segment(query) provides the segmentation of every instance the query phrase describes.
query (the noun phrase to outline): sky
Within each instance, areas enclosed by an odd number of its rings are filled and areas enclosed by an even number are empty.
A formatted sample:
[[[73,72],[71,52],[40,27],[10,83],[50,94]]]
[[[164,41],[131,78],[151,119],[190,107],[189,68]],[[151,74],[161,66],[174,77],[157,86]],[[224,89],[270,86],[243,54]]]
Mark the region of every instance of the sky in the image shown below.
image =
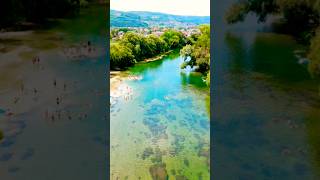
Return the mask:
[[[181,15],[204,16],[210,16],[210,0],[110,0],[110,7],[112,10],[129,11],[144,11],[159,12],[177,15]]]

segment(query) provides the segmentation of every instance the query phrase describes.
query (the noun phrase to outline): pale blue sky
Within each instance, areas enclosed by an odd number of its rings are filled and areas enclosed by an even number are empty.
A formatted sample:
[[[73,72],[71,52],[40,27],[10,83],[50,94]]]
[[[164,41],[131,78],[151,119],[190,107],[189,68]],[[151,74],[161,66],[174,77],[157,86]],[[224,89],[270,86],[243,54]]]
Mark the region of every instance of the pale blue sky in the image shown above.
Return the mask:
[[[178,15],[183,15],[206,16],[210,16],[210,0],[110,0],[110,5],[111,9],[115,10],[128,11],[146,11],[159,12]]]

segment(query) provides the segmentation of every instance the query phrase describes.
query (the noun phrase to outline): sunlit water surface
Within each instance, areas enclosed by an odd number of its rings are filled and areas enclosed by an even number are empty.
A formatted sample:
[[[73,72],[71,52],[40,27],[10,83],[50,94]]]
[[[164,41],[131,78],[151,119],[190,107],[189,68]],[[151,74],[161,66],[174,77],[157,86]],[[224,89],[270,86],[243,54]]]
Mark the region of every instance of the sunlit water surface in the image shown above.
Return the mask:
[[[189,179],[209,179],[209,169],[210,157],[209,141],[210,127],[208,103],[209,103],[209,89],[203,81],[201,74],[186,72],[180,69],[180,65],[183,61],[178,52],[174,52],[162,60],[143,64],[138,64],[124,73],[131,75],[141,76],[142,80],[127,80],[123,81],[132,89],[132,95],[127,99],[123,97],[117,98],[115,104],[111,106],[111,163],[110,167],[111,171],[111,179],[158,179],[157,178],[163,179],[168,175],[170,179],[188,178]]]

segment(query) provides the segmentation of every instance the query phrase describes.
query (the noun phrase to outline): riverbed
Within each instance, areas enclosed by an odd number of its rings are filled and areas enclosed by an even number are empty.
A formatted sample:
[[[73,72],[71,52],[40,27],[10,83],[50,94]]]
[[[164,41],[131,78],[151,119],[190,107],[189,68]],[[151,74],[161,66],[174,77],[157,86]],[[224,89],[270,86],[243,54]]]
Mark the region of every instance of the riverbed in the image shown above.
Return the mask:
[[[208,109],[209,95],[210,97],[209,88],[203,80],[203,76],[200,73],[190,72],[180,69],[183,59],[178,52],[174,52],[157,61],[137,64],[128,70],[116,75],[122,80],[117,82],[116,88],[111,88],[111,111],[110,118],[111,137],[110,148],[111,153],[110,166],[111,179],[156,179],[156,177],[164,180],[167,176],[170,179],[188,178],[186,179],[209,179],[210,163],[210,114]],[[112,96],[115,94],[121,94],[118,96]]]

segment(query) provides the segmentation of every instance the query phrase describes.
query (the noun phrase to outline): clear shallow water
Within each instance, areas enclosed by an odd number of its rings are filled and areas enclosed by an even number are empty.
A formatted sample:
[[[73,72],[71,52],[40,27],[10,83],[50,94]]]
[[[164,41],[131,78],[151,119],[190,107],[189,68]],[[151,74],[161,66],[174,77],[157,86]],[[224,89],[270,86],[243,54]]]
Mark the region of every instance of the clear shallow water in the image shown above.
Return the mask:
[[[293,51],[306,49],[288,35],[273,33],[270,25],[256,24],[254,17],[249,17],[244,23],[231,26],[226,25],[222,19],[225,8],[234,1],[230,0],[215,13],[217,27],[215,33],[216,40],[214,44],[214,65],[213,98],[212,125],[214,130],[212,134],[214,144],[212,165],[213,171],[213,178],[220,179],[319,179],[319,153],[320,149],[319,142],[319,133],[320,105],[320,100],[318,92],[319,83],[311,78],[307,69],[306,65],[300,64]]]
[[[79,16],[68,20],[61,20],[51,28],[28,32],[19,32],[23,35],[6,36],[1,34],[1,39],[5,48],[0,55],[0,69],[1,73],[0,84],[0,108],[6,111],[10,109],[13,114],[10,118],[0,111],[0,128],[4,133],[4,138],[0,143],[0,179],[12,180],[29,179],[35,180],[80,179],[105,179],[107,173],[106,164],[106,112],[105,108],[108,98],[106,93],[100,93],[106,91],[105,66],[105,51],[105,34],[101,33],[101,29],[105,29],[105,23],[101,19],[98,23],[94,21],[98,16],[103,19],[104,7],[94,7],[83,10]],[[89,39],[98,52],[94,57],[84,57],[72,61],[63,54],[64,48],[78,46]],[[32,64],[32,60],[35,56],[39,56],[41,60],[39,64]],[[58,96],[61,100],[59,106],[56,102]],[[25,84],[24,89],[21,93],[21,83]],[[49,117],[45,118],[45,111],[48,110]],[[56,87],[52,84],[55,78],[57,83]],[[14,104],[16,96],[19,100]],[[34,88],[38,90],[34,94]],[[99,28],[97,24],[102,24]],[[86,28],[78,28],[82,26]]]
[[[125,80],[124,82],[132,89],[133,95],[127,101],[123,97],[117,98],[117,103],[111,106],[111,121],[110,125],[111,131],[111,160],[110,164],[111,174],[111,179],[151,179],[157,176],[163,180],[166,174],[171,179],[187,178],[190,179],[209,179],[209,169],[210,157],[209,140],[210,128],[209,113],[207,105],[209,100],[209,89],[203,81],[200,74],[193,73],[189,74],[180,69],[180,65],[183,61],[178,53],[173,53],[162,60],[143,64],[138,64],[124,73],[134,75],[142,76],[141,80],[137,81]]]

